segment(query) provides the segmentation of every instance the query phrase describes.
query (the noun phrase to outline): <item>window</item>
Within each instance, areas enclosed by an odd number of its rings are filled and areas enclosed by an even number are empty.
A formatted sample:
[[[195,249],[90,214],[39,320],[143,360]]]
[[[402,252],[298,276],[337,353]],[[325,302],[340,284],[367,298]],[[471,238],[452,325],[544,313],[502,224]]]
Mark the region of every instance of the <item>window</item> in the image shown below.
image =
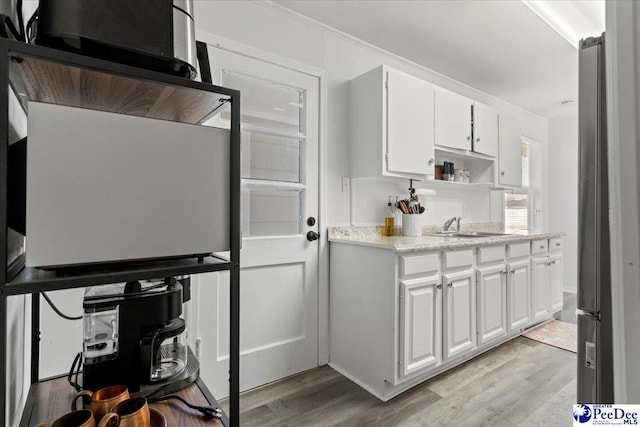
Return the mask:
[[[505,231],[513,233],[520,231],[526,231],[539,228],[539,211],[537,205],[539,198],[540,168],[539,155],[539,147],[537,142],[522,138],[521,147],[522,177],[522,190],[515,190],[504,194],[504,221]]]

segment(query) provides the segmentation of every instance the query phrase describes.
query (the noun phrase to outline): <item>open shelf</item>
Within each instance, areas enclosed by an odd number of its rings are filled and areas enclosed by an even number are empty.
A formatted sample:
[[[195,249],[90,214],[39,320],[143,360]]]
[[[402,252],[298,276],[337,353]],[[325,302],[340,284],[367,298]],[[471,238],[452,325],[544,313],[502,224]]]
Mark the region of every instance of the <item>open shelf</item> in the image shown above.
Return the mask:
[[[423,181],[418,184],[422,187],[437,189],[459,190],[468,191],[483,191],[492,189],[493,183],[467,183],[451,181],[435,180],[427,180]]]
[[[28,109],[28,101],[34,101],[138,116],[194,124],[201,123],[217,113],[228,103],[230,97],[223,88],[186,79],[68,53],[49,49],[46,58],[38,55],[41,47],[23,44],[20,46],[21,52],[10,51],[10,77],[11,83],[25,111]],[[142,72],[158,78],[156,80],[138,77]],[[86,64],[90,64],[100,68],[94,68]]]
[[[50,423],[70,410],[71,397],[77,392],[70,386],[65,377],[60,377],[33,384],[30,388],[19,427],[26,427],[34,426],[43,423]],[[220,426],[229,426],[229,420],[223,412],[223,423],[216,419],[204,419],[200,413],[190,409],[175,401],[153,403],[149,406],[161,412],[165,416],[168,426],[190,426],[194,427],[203,426],[215,427]],[[194,405],[221,407],[200,378],[195,383],[173,394],[178,395]]]
[[[113,263],[82,266],[51,270],[29,267],[24,268],[11,280],[7,284],[7,291],[9,295],[98,285],[182,275],[196,274],[229,269],[230,265],[228,260],[218,256],[199,257],[170,259],[153,261],[137,261],[122,263]]]

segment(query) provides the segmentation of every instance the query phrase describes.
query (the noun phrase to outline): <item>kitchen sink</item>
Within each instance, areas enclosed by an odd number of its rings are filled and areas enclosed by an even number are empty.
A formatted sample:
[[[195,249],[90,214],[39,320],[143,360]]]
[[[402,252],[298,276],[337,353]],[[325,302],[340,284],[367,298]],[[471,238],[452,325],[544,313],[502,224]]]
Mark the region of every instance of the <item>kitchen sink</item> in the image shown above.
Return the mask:
[[[434,236],[447,237],[460,237],[464,238],[483,237],[489,237],[508,236],[512,234],[508,233],[488,232],[480,231],[440,231],[433,234]]]

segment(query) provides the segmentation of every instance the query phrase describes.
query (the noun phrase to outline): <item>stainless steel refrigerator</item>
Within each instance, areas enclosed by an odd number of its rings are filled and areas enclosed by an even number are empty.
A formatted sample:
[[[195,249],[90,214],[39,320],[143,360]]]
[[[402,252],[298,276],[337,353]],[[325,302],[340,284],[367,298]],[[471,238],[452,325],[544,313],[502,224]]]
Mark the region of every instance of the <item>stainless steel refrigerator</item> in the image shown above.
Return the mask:
[[[579,199],[578,284],[577,307],[580,311],[578,316],[577,403],[613,403],[613,374],[610,258],[607,147],[606,93],[605,76],[605,34],[600,37],[581,40],[579,52]]]

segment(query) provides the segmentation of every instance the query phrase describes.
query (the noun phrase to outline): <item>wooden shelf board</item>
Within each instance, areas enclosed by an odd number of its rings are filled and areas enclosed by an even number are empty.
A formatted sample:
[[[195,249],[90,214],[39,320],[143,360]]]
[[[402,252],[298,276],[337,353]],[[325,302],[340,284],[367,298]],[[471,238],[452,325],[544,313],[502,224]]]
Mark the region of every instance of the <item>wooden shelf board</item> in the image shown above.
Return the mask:
[[[16,54],[21,59],[11,61],[11,70],[12,84],[25,110],[28,108],[27,100],[96,110],[192,124],[200,123],[219,111],[229,100],[229,96],[224,94],[149,80],[130,77],[112,73],[20,54]]]
[[[229,260],[216,256],[208,256],[201,259],[195,257],[148,261],[91,265],[65,268],[54,270],[47,270],[30,267],[23,268],[16,277],[9,281],[5,289],[9,295],[64,289],[130,281],[202,273],[225,270],[230,268]]]
[[[28,427],[38,425],[42,423],[50,423],[69,411],[71,398],[76,392],[68,383],[65,377],[60,377],[33,384],[30,389],[19,427]],[[195,427],[204,426],[211,427],[223,425],[218,419],[205,420],[199,412],[190,409],[175,400],[170,401],[154,403],[149,406],[161,411],[167,420],[167,426],[188,426]],[[193,404],[201,406],[211,406],[220,407],[203,382],[199,378],[196,383],[173,394],[178,395]],[[227,416],[223,415],[224,426],[229,426]]]

